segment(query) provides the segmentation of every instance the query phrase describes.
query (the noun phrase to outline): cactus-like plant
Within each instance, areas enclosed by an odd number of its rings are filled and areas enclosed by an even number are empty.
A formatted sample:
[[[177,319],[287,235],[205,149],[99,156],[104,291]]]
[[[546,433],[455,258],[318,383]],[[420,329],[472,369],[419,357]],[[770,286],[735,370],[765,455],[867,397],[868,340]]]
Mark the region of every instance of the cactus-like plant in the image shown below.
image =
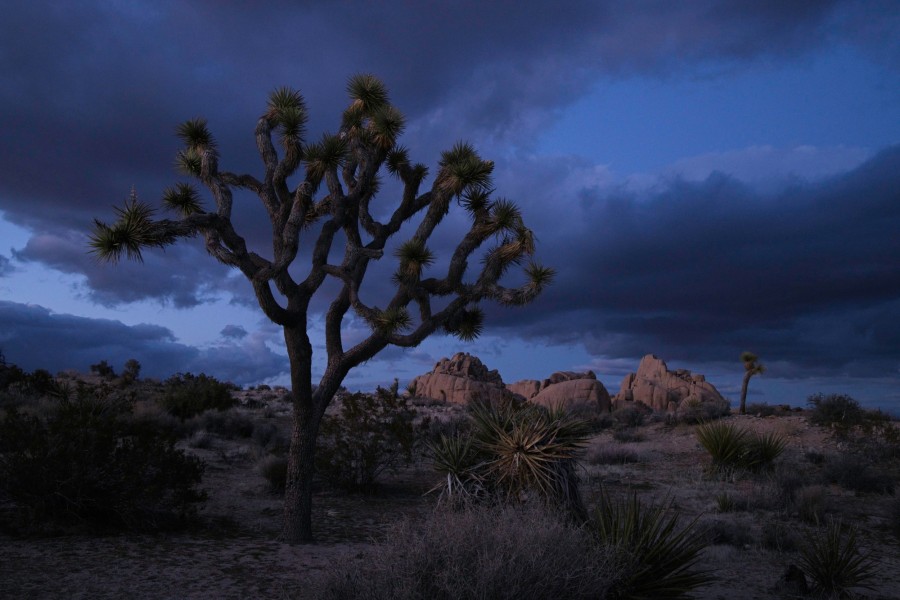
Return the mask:
[[[531,261],[535,240],[513,203],[491,198],[494,163],[481,157],[471,145],[461,141],[442,154],[431,188],[421,190],[428,168],[410,161],[408,151],[398,144],[405,118],[390,102],[386,86],[372,74],[352,76],[347,86],[350,101],[337,132],[311,142],[306,139],[307,108],[301,93],[289,88],[275,89],[255,126],[256,144],[265,169],[262,178],[221,169],[217,144],[204,119],[186,120],[176,131],[184,146],[175,159],[179,170],[208,189],[206,202],[192,185],[182,182],[163,193],[163,205],[177,215],[176,219],[161,218],[133,192],[112,225],[96,219],[90,245],[97,258],[114,262],[123,257],[141,260],[144,249],[166,247],[185,237],[203,236],[207,251],[220,262],[240,270],[249,281],[264,315],[283,328],[290,363],[295,425],[288,461],[283,536],[288,542],[312,541],[311,503],[318,425],[349,371],[389,346],[414,347],[439,329],[468,341],[482,333],[484,316],[477,304],[491,300],[507,306],[528,304],[550,283],[554,271]],[[418,227],[396,253],[399,264],[393,281],[395,288],[383,308],[364,302],[360,291],[371,264],[382,258],[386,247],[406,222],[420,215]],[[232,218],[235,189],[258,195],[274,231],[271,259],[250,250]],[[457,244],[444,273],[429,273],[434,257],[427,243],[456,200],[466,211],[471,223]],[[313,345],[309,336],[312,300],[328,279],[339,286],[324,319],[327,366],[317,386],[312,383]],[[369,206],[378,191],[382,167],[403,187],[392,208],[382,202],[376,214]],[[369,336],[347,349],[341,332],[351,309],[372,327]],[[499,280],[516,265],[524,267],[524,284],[511,289]],[[345,245],[339,252],[333,248],[336,240]],[[339,265],[328,259],[342,255]],[[468,266],[481,263],[473,274]]]

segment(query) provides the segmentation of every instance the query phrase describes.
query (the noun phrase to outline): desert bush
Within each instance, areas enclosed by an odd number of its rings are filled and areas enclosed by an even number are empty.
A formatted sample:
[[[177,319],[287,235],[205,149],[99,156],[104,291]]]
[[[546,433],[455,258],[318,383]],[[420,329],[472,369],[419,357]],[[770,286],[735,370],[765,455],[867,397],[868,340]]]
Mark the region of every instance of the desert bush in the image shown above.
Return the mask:
[[[793,497],[792,505],[800,520],[812,524],[817,524],[822,522],[825,515],[827,499],[827,491],[823,486],[817,485],[810,485],[801,487],[797,489]]]
[[[696,529],[708,545],[727,545],[742,548],[755,544],[756,540],[747,526],[734,520],[727,520],[721,517],[704,517],[697,522]]]
[[[624,500],[613,501],[605,494],[601,494],[589,526],[600,544],[614,549],[620,576],[613,582],[609,597],[620,598],[684,598],[693,590],[712,580],[711,573],[697,568],[703,549],[708,545],[702,533],[695,530],[696,520],[680,528],[678,513],[672,510],[671,502],[644,505],[635,494]]]
[[[799,547],[800,541],[799,535],[789,526],[779,521],[771,520],[763,523],[760,543],[764,548],[781,552],[790,552],[794,551]]]
[[[501,502],[517,502],[534,493],[545,502],[563,507],[574,517],[583,519],[585,515],[578,488],[579,479],[576,470],[576,461],[585,445],[589,433],[585,422],[572,416],[562,408],[548,409],[537,405],[491,404],[475,402],[470,405],[474,428],[470,436],[442,437],[440,443],[429,445],[436,470],[447,477],[438,487],[441,497],[452,501],[487,498]]]
[[[263,449],[274,454],[285,454],[288,449],[290,441],[281,432],[276,424],[269,422],[258,422],[253,425],[252,437],[253,441]]]
[[[192,431],[203,430],[229,440],[250,438],[253,434],[255,426],[252,418],[242,410],[235,408],[225,410],[209,409],[195,416],[184,424]]]
[[[807,451],[804,455],[805,459],[812,464],[817,465],[823,464],[827,460],[827,456],[823,453],[818,451]]]
[[[630,448],[616,444],[604,444],[593,448],[587,452],[585,459],[588,464],[595,465],[617,465],[640,462],[644,459],[636,452]]]
[[[26,520],[33,523],[52,521],[74,521],[102,527],[119,527],[131,529],[154,529],[179,522],[192,513],[194,505],[206,497],[194,488],[200,481],[203,469],[202,463],[174,448],[174,440],[163,431],[126,418],[127,405],[95,399],[82,398],[61,402],[54,414],[41,418],[11,410],[0,422],[0,437],[9,443],[0,459],[0,489],[26,513]]]
[[[773,416],[780,413],[780,408],[776,406],[770,405],[767,403],[752,403],[746,406],[746,414],[761,417]]]
[[[715,498],[717,510],[720,513],[729,513],[737,510],[737,503],[734,497],[727,492],[718,493]]]
[[[630,402],[612,412],[612,418],[617,428],[634,428],[642,426],[645,422],[648,415],[652,414],[652,410],[644,404],[639,402]]]
[[[90,371],[96,374],[105,379],[111,379],[115,377],[115,372],[112,366],[108,364],[107,360],[102,360],[98,363],[90,365]]]
[[[814,532],[800,549],[800,567],[812,581],[815,591],[830,598],[847,597],[853,588],[873,589],[870,584],[878,574],[876,563],[870,556],[862,554],[857,542],[857,530],[853,527],[845,527],[839,522],[831,522],[823,532]]]
[[[333,566],[304,590],[302,597],[310,596],[319,600],[419,600],[459,600],[547,598],[588,599],[603,598],[615,576],[608,548],[592,544],[586,531],[568,526],[552,515],[534,508],[513,507],[497,508],[474,507],[464,511],[441,511],[422,524],[404,521],[390,527],[384,540],[363,555],[362,560],[346,559]]]
[[[410,463],[416,438],[413,422],[417,413],[407,403],[405,398],[397,394],[396,382],[390,389],[378,388],[375,394],[354,393],[341,397],[338,415],[327,415],[323,418],[320,433],[320,445],[317,451],[317,470],[327,480],[346,489],[366,491],[373,489],[379,477],[386,471],[396,471],[401,465]]]
[[[643,433],[635,429],[628,428],[626,429],[617,429],[613,431],[613,439],[620,442],[629,443],[641,442],[646,439]]]
[[[864,417],[864,412],[858,401],[847,395],[833,394],[826,396],[822,394],[817,394],[809,397],[807,402],[810,408],[808,419],[813,424],[823,426],[831,426],[838,430],[845,430],[861,423]]]
[[[898,496],[894,498],[889,507],[888,520],[888,524],[890,528],[900,542],[900,494]]]
[[[830,458],[825,464],[822,475],[823,479],[826,483],[835,483],[848,490],[864,493],[893,494],[895,485],[892,477],[887,474],[873,471],[869,464],[859,457],[852,455],[843,455]]]
[[[181,374],[179,373],[166,380],[161,401],[163,406],[172,414],[183,420],[188,419],[209,410],[226,410],[237,404],[230,391],[232,386],[204,374],[194,375],[190,373]]]
[[[257,465],[257,471],[267,480],[270,491],[277,493],[283,493],[286,487],[287,473],[287,458],[284,456],[268,455],[259,461]]]
[[[729,414],[731,410],[729,402],[725,399],[701,401],[696,398],[687,398],[680,403],[677,412],[677,420],[683,423],[690,424],[704,423],[716,420]]]
[[[134,382],[138,380],[141,368],[140,362],[133,358],[126,360],[123,369],[122,376],[124,381],[128,383]]]

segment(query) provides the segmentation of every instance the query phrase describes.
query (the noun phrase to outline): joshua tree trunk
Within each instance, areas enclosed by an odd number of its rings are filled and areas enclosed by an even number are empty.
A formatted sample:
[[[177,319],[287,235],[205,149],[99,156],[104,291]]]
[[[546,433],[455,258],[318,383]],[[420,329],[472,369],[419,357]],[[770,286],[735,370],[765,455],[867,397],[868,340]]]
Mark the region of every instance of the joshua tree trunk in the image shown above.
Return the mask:
[[[743,415],[746,414],[746,398],[749,382],[752,376],[763,373],[765,368],[758,360],[757,356],[751,352],[746,351],[741,354],[741,359],[744,365],[745,373],[743,380],[739,408],[739,414]]]
[[[746,399],[748,388],[749,381],[753,374],[751,371],[746,371],[743,379],[741,391],[739,410],[739,414],[743,415],[746,414]]]

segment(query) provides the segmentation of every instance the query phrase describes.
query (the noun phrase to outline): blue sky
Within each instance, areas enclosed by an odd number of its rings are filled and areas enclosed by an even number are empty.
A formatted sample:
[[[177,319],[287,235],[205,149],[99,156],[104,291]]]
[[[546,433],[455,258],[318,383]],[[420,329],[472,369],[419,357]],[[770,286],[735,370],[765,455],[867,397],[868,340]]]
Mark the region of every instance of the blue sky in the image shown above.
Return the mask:
[[[310,139],[337,127],[349,75],[370,71],[383,79],[408,122],[402,141],[415,159],[435,168],[441,151],[464,138],[495,162],[496,193],[516,201],[538,240],[538,257],[559,271],[555,284],[533,305],[512,309],[484,306],[488,316],[483,338],[469,344],[440,335],[411,350],[389,349],[349,375],[347,386],[366,390],[397,377],[404,383],[458,350],[476,354],[507,381],[545,377],[555,370],[594,369],[612,393],[645,353],[655,353],[673,366],[703,373],[727,396],[736,400],[742,373],[738,357],[743,350],[754,350],[770,370],[751,384],[751,400],[802,405],[812,393],[848,393],[866,404],[900,412],[900,120],[900,10],[895,2],[693,2],[452,3],[412,6],[402,2],[268,3],[263,8],[234,3],[127,2],[19,3],[6,8],[0,30],[0,308],[0,346],[7,359],[28,368],[83,369],[104,358],[118,367],[134,356],[151,376],[199,370],[244,384],[286,381],[287,364],[279,331],[254,306],[248,283],[207,255],[198,241],[147,254],[144,264],[101,265],[89,257],[86,242],[94,217],[109,221],[133,186],[141,199],[156,203],[165,187],[180,179],[173,169],[177,123],[199,115],[207,117],[228,169],[259,173],[251,132],[271,90],[286,84],[302,90],[310,106]],[[266,224],[253,198],[241,198],[236,218],[251,241],[265,247]],[[451,212],[435,248],[448,247],[465,219]],[[309,325],[322,362],[320,314]],[[347,320],[347,339],[365,334],[365,323]]]

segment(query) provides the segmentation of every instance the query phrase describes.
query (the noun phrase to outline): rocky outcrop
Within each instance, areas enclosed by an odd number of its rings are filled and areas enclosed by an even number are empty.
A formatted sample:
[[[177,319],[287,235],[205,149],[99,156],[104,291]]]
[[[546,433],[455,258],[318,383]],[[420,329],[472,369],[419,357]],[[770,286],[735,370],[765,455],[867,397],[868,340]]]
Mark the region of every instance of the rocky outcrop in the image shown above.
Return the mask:
[[[522,396],[533,403],[545,406],[563,406],[588,405],[604,411],[609,411],[611,406],[611,398],[604,385],[598,380],[593,372],[589,371],[585,373],[567,372],[557,372],[542,381],[534,380],[524,380],[508,385],[507,389]]]
[[[431,373],[427,373],[413,379],[411,385],[416,396],[457,404],[465,404],[473,400],[497,402],[512,396],[504,387],[501,375],[495,370],[489,370],[478,358],[467,353],[458,353],[450,358],[442,358],[435,366]]]
[[[707,403],[727,406],[727,402],[711,383],[706,381],[704,375],[692,374],[689,370],[683,369],[672,371],[668,370],[666,363],[654,355],[646,355],[642,359],[636,373],[631,373],[624,378],[613,403],[616,409],[630,402],[641,402],[656,410],[676,411],[682,405],[696,406]]]

